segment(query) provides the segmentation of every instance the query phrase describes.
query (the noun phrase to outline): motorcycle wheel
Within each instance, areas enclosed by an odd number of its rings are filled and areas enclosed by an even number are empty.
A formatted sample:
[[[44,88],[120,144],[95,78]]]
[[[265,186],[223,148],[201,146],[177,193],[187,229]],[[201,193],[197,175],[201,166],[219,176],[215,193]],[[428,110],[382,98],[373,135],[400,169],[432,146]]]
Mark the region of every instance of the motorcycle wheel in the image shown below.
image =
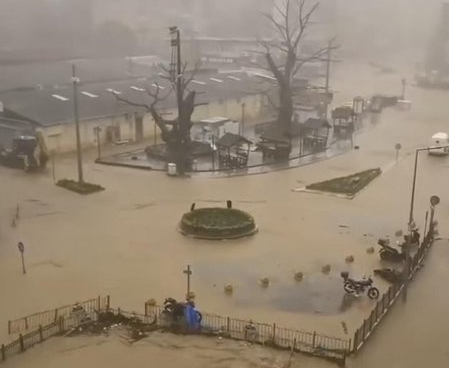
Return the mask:
[[[351,294],[355,292],[354,286],[349,282],[345,282],[344,285],[344,289],[346,293]]]
[[[367,292],[369,298],[372,299],[377,299],[379,297],[379,293],[380,294],[378,289],[374,287],[372,287],[368,290],[368,294]]]
[[[381,250],[379,253],[381,259],[385,261],[391,260],[390,259],[391,257],[389,256],[389,252],[388,252],[385,250]]]

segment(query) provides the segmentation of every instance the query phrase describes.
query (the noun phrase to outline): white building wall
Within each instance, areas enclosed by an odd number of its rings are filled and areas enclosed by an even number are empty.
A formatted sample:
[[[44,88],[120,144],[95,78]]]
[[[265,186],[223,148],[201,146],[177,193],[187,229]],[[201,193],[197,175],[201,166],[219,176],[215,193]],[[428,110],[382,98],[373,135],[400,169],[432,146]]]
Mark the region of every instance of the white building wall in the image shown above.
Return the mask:
[[[235,121],[241,121],[242,115],[242,104],[245,104],[245,123],[249,123],[257,121],[260,117],[264,109],[263,103],[264,99],[262,95],[253,95],[244,97],[240,99],[232,99],[213,102],[207,105],[197,107],[194,112],[191,120],[198,121],[208,118],[220,116],[229,118]],[[99,118],[82,121],[80,123],[80,131],[82,147],[84,149],[97,147],[97,139],[94,128],[98,127],[101,129],[100,136],[100,141],[102,145],[114,142],[108,142],[108,130],[111,127],[118,127],[120,134],[116,139],[134,141],[136,140],[136,133],[135,124],[136,118],[135,114],[126,114],[109,117]],[[49,152],[62,153],[72,152],[76,150],[76,132],[74,123],[68,122],[46,127],[40,128],[45,138]],[[154,140],[156,132],[157,141],[161,143],[160,132],[153,120],[151,114],[144,114],[143,119],[143,138],[147,140]],[[177,117],[177,109],[164,111],[164,118],[171,119]]]

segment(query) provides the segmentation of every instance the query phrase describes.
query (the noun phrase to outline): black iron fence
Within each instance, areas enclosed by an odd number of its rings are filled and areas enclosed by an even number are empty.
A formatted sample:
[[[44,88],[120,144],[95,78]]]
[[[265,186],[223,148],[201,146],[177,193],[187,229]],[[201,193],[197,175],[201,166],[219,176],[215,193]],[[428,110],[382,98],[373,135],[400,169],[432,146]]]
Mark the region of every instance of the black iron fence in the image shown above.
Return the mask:
[[[20,333],[18,338],[6,345],[2,344],[0,347],[0,363],[17,354],[22,353],[34,346],[43,342],[51,337],[61,335],[68,331],[81,325],[86,321],[81,321],[78,317],[73,315],[66,316],[59,316],[56,321],[53,321],[45,325],[40,325],[32,331],[24,335]],[[89,321],[96,321],[99,315],[98,310],[93,310],[90,312],[86,312],[85,316],[87,317]]]
[[[347,355],[349,355],[352,349],[352,341],[325,335],[315,332],[309,332],[279,327],[275,324],[266,324],[220,316],[206,313],[202,313],[202,327],[200,331],[195,331],[194,333],[210,335],[215,335],[236,340],[246,341],[276,348],[289,350],[304,353],[338,362],[344,364]],[[144,318],[155,323],[162,328],[166,328],[168,324],[164,323],[163,307],[145,304],[145,314]]]
[[[82,302],[72,304],[58,308],[37,313],[18,319],[8,321],[8,334],[16,334],[35,330],[39,328],[39,326],[48,326],[55,322],[57,322],[59,317],[63,317],[68,318],[71,314],[72,310],[75,305],[79,305],[89,314],[90,314],[96,311],[101,311],[110,307],[110,296],[103,297],[99,295],[97,298],[93,298]]]
[[[375,308],[372,311],[370,315],[355,332],[353,340],[354,343],[353,348],[353,352],[356,353],[361,349],[376,328],[402,293],[404,289],[404,282],[400,282],[392,285],[377,303]],[[409,277],[408,281],[412,279],[421,266],[422,263],[433,243],[433,237],[429,232],[422,243],[418,248],[417,252],[413,256],[410,261],[410,268],[408,273]]]

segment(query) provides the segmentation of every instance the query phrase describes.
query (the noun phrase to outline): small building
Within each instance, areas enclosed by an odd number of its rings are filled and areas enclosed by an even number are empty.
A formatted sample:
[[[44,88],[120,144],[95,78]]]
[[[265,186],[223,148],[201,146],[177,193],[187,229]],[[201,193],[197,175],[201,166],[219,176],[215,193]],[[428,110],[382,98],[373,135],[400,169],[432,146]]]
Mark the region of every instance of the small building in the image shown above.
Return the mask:
[[[98,138],[101,144],[114,144],[126,142],[137,142],[147,139],[153,139],[154,143],[161,143],[160,133],[150,113],[146,111],[144,104],[150,105],[152,101],[146,90],[154,92],[158,85],[162,94],[168,94],[171,84],[158,74],[148,77],[121,76],[113,79],[111,75],[105,75],[104,81],[89,81],[81,78],[78,100],[81,140],[82,148],[96,147]],[[204,125],[210,127],[211,134],[219,138],[227,132],[239,134],[239,125],[236,121],[241,119],[243,105],[245,122],[250,123],[260,118],[266,102],[266,96],[248,92],[260,87],[261,81],[257,78],[242,71],[235,71],[231,73],[221,74],[216,72],[198,73],[192,81],[190,87],[197,92],[197,103],[202,104],[196,107],[192,117],[192,121],[204,121]],[[71,83],[58,73],[52,76],[51,84],[42,84],[21,88],[12,88],[0,92],[0,99],[8,109],[17,113],[25,120],[36,122],[36,128],[42,132],[46,144],[50,152],[59,153],[72,152],[76,150],[76,133],[74,119],[73,92]],[[167,120],[177,117],[176,96],[172,93],[168,98],[160,102],[156,107]],[[140,106],[134,106],[117,100],[116,95]],[[227,118],[208,119],[212,116],[223,116]]]
[[[205,143],[209,143],[213,147],[215,142],[226,134],[231,133],[237,136],[240,132],[240,123],[224,117],[216,117],[212,118],[205,119],[195,123],[191,131],[192,139],[198,141]]]
[[[216,141],[216,145],[218,154],[219,164],[220,168],[232,169],[236,169],[243,168],[247,167],[250,148],[253,143],[244,137],[237,134],[230,133],[226,133]]]

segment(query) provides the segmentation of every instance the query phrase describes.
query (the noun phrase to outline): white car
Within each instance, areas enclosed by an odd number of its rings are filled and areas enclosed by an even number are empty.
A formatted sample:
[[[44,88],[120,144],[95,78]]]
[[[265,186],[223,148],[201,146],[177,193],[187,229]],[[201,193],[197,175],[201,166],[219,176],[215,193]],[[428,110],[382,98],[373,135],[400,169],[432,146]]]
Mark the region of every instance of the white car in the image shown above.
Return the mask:
[[[429,146],[429,155],[445,155],[449,154],[449,135],[446,133],[440,132],[433,135],[431,140],[431,144]]]

